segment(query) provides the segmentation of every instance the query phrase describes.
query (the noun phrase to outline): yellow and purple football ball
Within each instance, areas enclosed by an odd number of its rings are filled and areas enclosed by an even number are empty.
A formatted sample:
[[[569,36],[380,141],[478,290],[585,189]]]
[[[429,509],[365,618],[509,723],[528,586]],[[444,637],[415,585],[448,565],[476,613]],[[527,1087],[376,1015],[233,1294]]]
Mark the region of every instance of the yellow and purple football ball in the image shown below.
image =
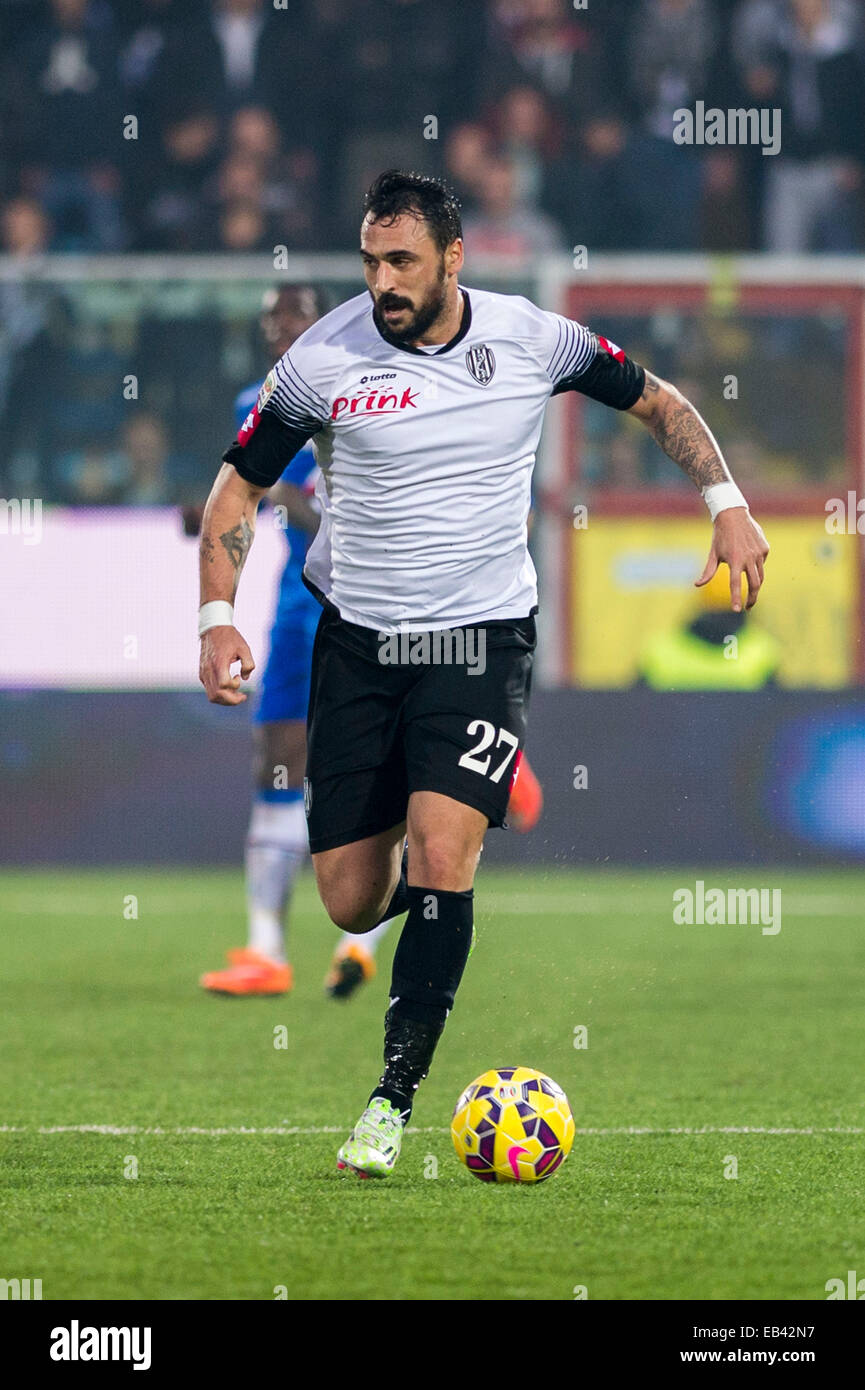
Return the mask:
[[[565,1092],[549,1076],[528,1067],[514,1067],[487,1071],[471,1083],[457,1101],[451,1124],[451,1133],[457,1156],[474,1176],[486,1182],[537,1182],[546,1179],[559,1169],[571,1148],[575,1131],[574,1121]]]

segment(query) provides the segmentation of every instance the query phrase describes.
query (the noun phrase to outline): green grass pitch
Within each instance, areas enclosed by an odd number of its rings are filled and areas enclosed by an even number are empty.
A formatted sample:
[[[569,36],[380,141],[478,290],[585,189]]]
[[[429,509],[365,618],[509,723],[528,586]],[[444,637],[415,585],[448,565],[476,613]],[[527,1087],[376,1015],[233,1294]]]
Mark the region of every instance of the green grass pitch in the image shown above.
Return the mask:
[[[205,995],[196,979],[243,939],[243,887],[239,872],[129,870],[105,872],[5,872],[0,878],[3,929],[0,1173],[1,1277],[42,1278],[44,1299],[274,1299],[326,1299],[571,1300],[581,1285],[590,1299],[825,1299],[826,1280],[865,1270],[865,1100],[862,1088],[863,876],[854,872],[722,871],[701,874],[709,885],[782,888],[782,930],[770,937],[757,926],[681,926],[673,923],[672,890],[694,884],[695,873],[481,871],[476,890],[477,945],[392,1180],[360,1182],[337,1174],[334,1154],[377,1077],[392,940],[384,943],[379,977],[347,1005],[325,1000],[320,986],[335,938],[307,876],[297,888],[292,924],[295,993],[277,1000],[226,1000]],[[447,1127],[460,1089],[486,1068],[520,1063],[547,1070],[568,1092],[578,1131],[571,1157],[551,1181],[530,1187],[481,1185],[456,1163]],[[589,1046],[573,1046],[582,1025]]]

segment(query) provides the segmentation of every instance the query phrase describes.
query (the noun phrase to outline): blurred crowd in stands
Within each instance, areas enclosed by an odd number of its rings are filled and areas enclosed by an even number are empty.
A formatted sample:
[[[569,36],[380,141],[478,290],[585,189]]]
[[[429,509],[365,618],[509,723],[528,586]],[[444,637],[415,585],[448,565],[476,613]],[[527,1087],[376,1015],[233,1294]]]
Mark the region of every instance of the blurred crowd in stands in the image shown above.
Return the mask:
[[[356,245],[358,203],[364,186],[383,166],[400,165],[448,175],[463,199],[468,249],[528,256],[552,249],[855,251],[864,247],[863,180],[865,169],[865,5],[856,0],[444,0],[4,0],[0,8],[0,244],[6,252],[231,251],[344,249]],[[765,157],[758,146],[676,144],[674,112],[699,102],[715,108],[768,108],[782,112],[780,153]]]
[[[859,0],[555,0],[0,0],[0,250],[25,261],[44,252],[82,253],[354,250],[362,190],[381,169],[395,165],[446,175],[462,198],[467,251],[528,258],[556,250],[855,252],[865,247],[865,2]],[[0,496],[31,495],[82,505],[200,501],[231,433],[233,395],[268,369],[255,320],[257,293],[239,310],[210,298],[183,314],[137,289],[108,309],[98,285],[64,286],[16,274],[0,279]],[[831,422],[818,418],[823,445],[803,451],[808,429],[788,403],[798,390],[785,374],[815,326],[738,326],[737,358],[751,351],[761,367],[748,375],[755,401],[740,403],[727,433],[743,441],[740,464],[794,479],[843,457],[843,439],[827,445]],[[764,157],[759,146],[677,144],[674,113],[700,101],[708,108],[766,107],[782,112],[781,152]],[[591,416],[586,476],[600,484],[677,484],[635,453],[634,440]],[[679,361],[638,325],[621,324],[624,343],[661,369],[715,379],[730,351],[680,324],[668,338],[689,345]],[[825,365],[827,410],[843,363],[843,323],[826,322],[809,358]],[[119,387],[140,377],[141,397]],[[782,404],[774,420],[766,400]]]

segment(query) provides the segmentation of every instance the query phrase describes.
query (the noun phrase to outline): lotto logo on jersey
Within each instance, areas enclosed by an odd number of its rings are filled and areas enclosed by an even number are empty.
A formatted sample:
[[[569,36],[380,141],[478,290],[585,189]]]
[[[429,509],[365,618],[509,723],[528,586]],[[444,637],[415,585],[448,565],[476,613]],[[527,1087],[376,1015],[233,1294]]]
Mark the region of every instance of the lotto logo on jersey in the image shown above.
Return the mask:
[[[335,420],[347,416],[391,415],[409,409],[416,409],[420,392],[406,387],[401,394],[397,391],[365,390],[351,396],[339,396],[334,400],[331,412],[331,419]]]
[[[615,343],[598,334],[597,339],[599,346],[610,354],[617,361],[621,363],[625,362],[625,352]]]

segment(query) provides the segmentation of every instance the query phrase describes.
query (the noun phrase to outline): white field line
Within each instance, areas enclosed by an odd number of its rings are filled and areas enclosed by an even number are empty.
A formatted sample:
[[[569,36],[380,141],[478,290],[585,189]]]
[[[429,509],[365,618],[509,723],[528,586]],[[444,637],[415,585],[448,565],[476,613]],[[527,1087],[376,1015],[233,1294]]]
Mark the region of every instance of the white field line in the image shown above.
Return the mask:
[[[487,888],[482,881],[478,884],[477,909],[479,915],[518,916],[560,915],[635,916],[649,917],[672,912],[672,886],[667,894],[654,887],[647,893],[605,893],[573,891],[507,893],[493,885]],[[14,891],[3,894],[4,911],[26,917],[41,917],[87,915],[107,918],[122,917],[120,897],[113,911],[105,894],[56,895],[44,892],[38,895]],[[851,885],[849,894],[797,894],[795,886],[783,889],[785,916],[801,917],[812,916],[861,916],[861,888]],[[175,916],[184,906],[182,892],[168,897],[159,888],[150,893],[146,882],[139,891],[141,916]],[[760,886],[752,877],[733,870],[729,875],[714,873],[708,887],[737,888]],[[301,910],[320,911],[317,899],[311,898],[309,903],[297,901]],[[231,908],[215,909],[215,915],[231,914]],[[770,879],[776,876],[768,869],[761,877]],[[682,886],[688,886],[688,881],[682,875]]]
[[[546,895],[539,900],[530,894],[513,894],[497,900],[495,892],[487,894],[480,889],[477,898],[477,915],[482,918],[491,914],[500,916],[581,915],[612,917],[619,915],[650,917],[672,914],[672,890],[667,898],[639,896],[585,896],[570,899],[564,895]],[[782,890],[784,897],[783,910],[785,916],[795,917],[820,916],[862,916],[861,898],[851,891],[850,897],[794,897],[790,890]],[[707,887],[722,886],[717,876]],[[728,883],[723,886],[725,892],[732,885]]]
[[[0,1134],[37,1134],[43,1136],[69,1134],[94,1134],[104,1136],[125,1136],[134,1135],[172,1137],[179,1136],[228,1137],[243,1136],[310,1136],[345,1133],[351,1124],[339,1126],[231,1126],[210,1128],[193,1126],[174,1127],[95,1124],[80,1125],[26,1126],[0,1125]],[[576,1135],[586,1137],[740,1135],[791,1136],[848,1135],[865,1135],[864,1127],[833,1126],[781,1127],[748,1126],[650,1127],[626,1126],[601,1128],[576,1128]],[[418,1134],[448,1134],[449,1126],[409,1126],[406,1132]]]

